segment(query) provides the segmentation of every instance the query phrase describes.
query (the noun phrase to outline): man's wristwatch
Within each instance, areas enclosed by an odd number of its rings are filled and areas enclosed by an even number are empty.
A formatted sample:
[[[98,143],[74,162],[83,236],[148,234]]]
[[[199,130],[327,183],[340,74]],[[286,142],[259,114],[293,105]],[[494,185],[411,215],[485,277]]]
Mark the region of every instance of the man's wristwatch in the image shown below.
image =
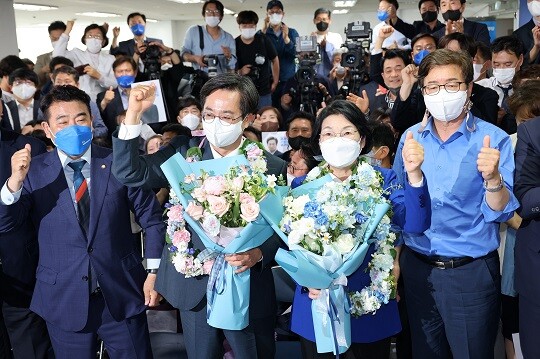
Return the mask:
[[[158,269],[156,268],[152,269],[146,269],[146,272],[149,274],[156,274],[158,273]]]
[[[501,190],[502,190],[504,183],[503,179],[502,174],[498,174],[500,175],[500,182],[498,186],[494,187],[488,187],[488,183],[487,180],[484,180],[484,189],[488,192],[495,193],[493,192],[498,192]]]

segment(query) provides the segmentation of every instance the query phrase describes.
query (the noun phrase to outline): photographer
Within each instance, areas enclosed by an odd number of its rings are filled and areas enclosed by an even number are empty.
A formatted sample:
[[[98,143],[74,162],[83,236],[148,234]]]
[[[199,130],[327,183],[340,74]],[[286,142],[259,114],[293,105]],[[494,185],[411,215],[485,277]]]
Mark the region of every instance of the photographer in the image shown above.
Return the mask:
[[[230,34],[219,27],[224,14],[224,6],[219,0],[207,0],[203,5],[202,12],[206,25],[202,26],[197,25],[190,27],[186,33],[184,44],[182,48],[181,55],[184,61],[192,63],[194,68],[208,72],[209,76],[214,76],[220,73],[229,72],[233,71],[236,67],[236,51],[234,38]]]
[[[237,21],[241,34],[235,39],[237,59],[237,71],[240,75],[249,76],[254,83],[259,94],[259,98],[258,109],[267,106],[271,106],[272,102],[271,94],[275,91],[279,81],[279,60],[273,44],[267,39],[265,35],[257,31],[258,15],[252,11],[241,11],[237,17]]]

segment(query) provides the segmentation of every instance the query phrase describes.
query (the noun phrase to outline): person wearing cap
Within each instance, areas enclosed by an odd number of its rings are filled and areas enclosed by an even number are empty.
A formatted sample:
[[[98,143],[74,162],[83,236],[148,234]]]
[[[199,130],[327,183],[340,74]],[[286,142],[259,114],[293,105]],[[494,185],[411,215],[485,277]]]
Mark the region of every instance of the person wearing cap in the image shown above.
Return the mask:
[[[439,8],[438,1],[434,0],[419,0],[418,7],[422,20],[412,22],[417,34],[424,33],[431,34],[445,27],[445,25],[438,20]]]
[[[289,27],[282,21],[285,14],[282,2],[278,0],[270,0],[267,5],[267,14],[264,21],[262,31],[273,44],[279,59],[280,71],[278,84],[272,96],[272,105],[279,108],[280,102],[280,98],[284,84],[294,76],[296,68],[295,60],[296,54],[296,47],[295,49],[296,40],[299,36],[297,30]]]
[[[466,4],[465,6],[466,0],[440,0],[440,8],[443,18],[446,22],[446,26],[433,33],[434,36],[440,39],[445,35],[457,32],[463,33],[472,37],[476,41],[482,42],[489,46],[491,42],[488,30],[487,25],[477,22],[468,20],[462,17],[465,10]]]

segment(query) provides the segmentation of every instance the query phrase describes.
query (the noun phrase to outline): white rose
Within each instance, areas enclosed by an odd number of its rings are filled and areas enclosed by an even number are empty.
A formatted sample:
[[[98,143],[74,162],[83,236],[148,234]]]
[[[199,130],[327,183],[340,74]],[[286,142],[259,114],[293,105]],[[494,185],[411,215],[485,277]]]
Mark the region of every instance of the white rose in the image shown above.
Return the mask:
[[[303,235],[300,231],[298,231],[294,230],[290,232],[288,236],[288,245],[294,245],[299,244],[302,240],[304,236]]]
[[[355,244],[354,237],[350,234],[341,234],[336,240],[336,246],[338,250],[341,254],[345,254],[350,252],[353,248]]]

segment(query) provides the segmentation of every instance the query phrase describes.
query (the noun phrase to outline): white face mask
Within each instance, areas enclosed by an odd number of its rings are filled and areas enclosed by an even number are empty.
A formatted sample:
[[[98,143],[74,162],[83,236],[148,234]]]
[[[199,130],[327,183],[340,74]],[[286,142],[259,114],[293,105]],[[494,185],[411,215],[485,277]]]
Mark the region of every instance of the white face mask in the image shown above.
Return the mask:
[[[373,149],[368,153],[365,156],[371,166],[374,166],[381,167],[383,161],[374,157],[381,148],[380,146],[374,153]]]
[[[91,53],[96,54],[100,52],[102,48],[102,40],[90,38],[91,39],[87,39],[86,42],[87,50]]]
[[[322,155],[325,161],[331,166],[337,168],[344,168],[349,166],[357,160],[360,154],[362,148],[359,142],[348,138],[340,137],[335,137],[319,143]]]
[[[244,28],[246,29],[241,29],[241,37],[247,40],[253,39],[257,31],[257,29],[253,28]]]
[[[269,21],[271,25],[276,25],[281,24],[283,17],[283,15],[279,14],[271,14],[269,17]]]
[[[27,100],[33,97],[36,91],[36,87],[32,85],[26,84],[28,83],[22,83],[24,84],[17,85],[12,87],[12,90],[13,94],[23,100]]]
[[[481,76],[484,71],[482,71],[484,64],[473,64],[473,69],[474,73],[473,77],[474,81],[478,81],[476,80]]]
[[[287,185],[290,186],[291,186],[292,182],[296,177],[294,175],[287,172]]]
[[[460,91],[453,93],[449,93],[442,89],[438,94],[430,96],[431,95],[424,95],[424,100],[426,107],[430,113],[435,119],[446,122],[454,120],[460,116],[467,100],[467,91]]]
[[[186,115],[181,119],[181,124],[186,127],[188,127],[191,131],[195,130],[198,126],[200,122],[200,118],[197,116],[193,114],[190,113]]]
[[[220,21],[220,17],[214,16],[206,16],[205,19],[206,24],[211,27],[215,27],[218,26],[221,20]]]
[[[540,2],[538,1],[534,1],[534,0],[532,1],[527,3],[527,5],[528,9],[532,16],[537,17],[535,16],[540,16]]]
[[[506,85],[511,83],[515,75],[515,69],[514,67],[510,67],[508,68],[493,68],[493,75],[496,79],[498,83],[502,85]]]
[[[161,65],[161,70],[163,71],[167,71],[169,69],[173,67],[173,65],[169,63],[165,63]]]
[[[213,121],[209,123],[203,120],[203,129],[208,140],[214,146],[222,148],[230,145],[240,138],[243,132],[242,125],[243,120],[237,123],[226,126],[222,124],[220,120],[216,117]]]

